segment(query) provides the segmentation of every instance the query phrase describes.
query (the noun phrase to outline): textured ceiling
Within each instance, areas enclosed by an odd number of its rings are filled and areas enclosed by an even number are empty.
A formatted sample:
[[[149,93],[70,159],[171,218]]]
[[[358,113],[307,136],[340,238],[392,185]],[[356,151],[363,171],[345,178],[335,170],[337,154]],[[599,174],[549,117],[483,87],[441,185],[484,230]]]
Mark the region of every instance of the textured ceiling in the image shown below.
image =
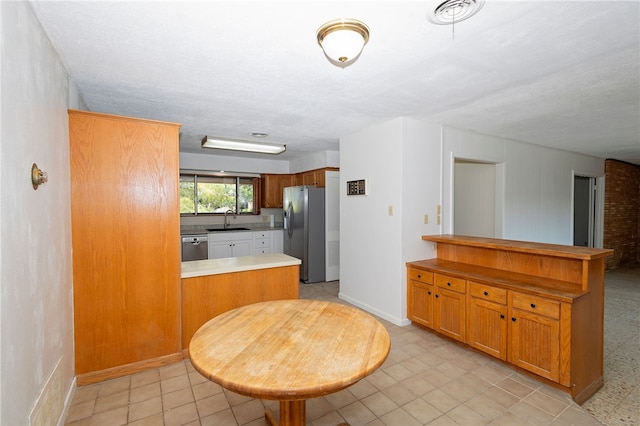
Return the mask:
[[[488,1],[477,15],[452,27],[430,24],[425,17],[441,1],[258,1],[218,1],[110,2],[84,1],[31,1],[32,6],[88,106],[95,111],[182,123],[180,150],[186,152],[220,153],[199,148],[204,135],[249,139],[252,131],[269,133],[264,142],[287,143],[287,153],[262,158],[291,159],[322,150],[339,150],[339,138],[384,120],[405,116],[493,135],[581,153],[640,164],[640,1]],[[360,58],[348,68],[338,68],[327,61],[316,41],[315,32],[325,21],[347,16],[366,22],[372,34]]]

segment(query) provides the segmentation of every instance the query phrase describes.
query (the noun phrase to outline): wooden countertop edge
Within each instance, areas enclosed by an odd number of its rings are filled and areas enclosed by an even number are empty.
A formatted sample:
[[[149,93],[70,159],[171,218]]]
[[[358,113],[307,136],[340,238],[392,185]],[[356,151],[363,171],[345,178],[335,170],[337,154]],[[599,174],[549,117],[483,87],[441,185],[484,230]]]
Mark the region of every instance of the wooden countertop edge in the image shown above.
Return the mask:
[[[442,235],[423,235],[422,240],[432,242],[494,249],[559,257],[586,260],[591,260],[609,256],[615,252],[611,249],[602,249],[554,244],[512,240],[444,234]]]
[[[529,282],[532,280],[540,280],[542,278],[518,273],[476,266],[471,266],[466,264],[436,259],[429,259],[427,260],[420,260],[406,263],[406,266],[422,270],[445,274],[459,278],[510,290],[514,290],[539,296],[551,298],[562,302],[573,303],[587,294],[589,292],[579,291],[574,292],[560,290],[553,287],[554,283],[560,286],[575,287],[573,283],[549,279],[543,279],[545,285]]]
[[[181,269],[181,279],[238,272],[301,265],[301,260],[294,257],[283,254],[267,254],[255,256],[247,256],[231,258],[214,259],[182,262]]]

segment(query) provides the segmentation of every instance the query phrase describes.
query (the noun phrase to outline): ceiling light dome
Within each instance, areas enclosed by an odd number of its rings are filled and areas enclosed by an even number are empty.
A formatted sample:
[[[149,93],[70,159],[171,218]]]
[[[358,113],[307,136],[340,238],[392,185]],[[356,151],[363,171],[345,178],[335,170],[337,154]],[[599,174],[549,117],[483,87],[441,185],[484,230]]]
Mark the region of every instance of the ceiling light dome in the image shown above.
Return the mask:
[[[369,29],[363,22],[352,19],[339,19],[327,22],[318,29],[317,34],[317,40],[329,60],[336,65],[344,67],[350,64],[358,58],[369,38]]]

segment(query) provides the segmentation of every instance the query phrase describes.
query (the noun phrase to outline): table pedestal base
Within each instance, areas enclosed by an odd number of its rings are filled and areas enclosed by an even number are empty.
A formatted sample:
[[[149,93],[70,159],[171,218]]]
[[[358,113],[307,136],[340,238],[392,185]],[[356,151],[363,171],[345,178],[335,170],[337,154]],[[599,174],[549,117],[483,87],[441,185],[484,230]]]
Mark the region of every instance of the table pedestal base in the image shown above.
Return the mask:
[[[304,426],[306,417],[306,400],[295,400],[291,401],[287,400],[280,400],[280,423],[276,422],[271,411],[267,410],[265,413],[265,417],[268,423],[272,426]]]

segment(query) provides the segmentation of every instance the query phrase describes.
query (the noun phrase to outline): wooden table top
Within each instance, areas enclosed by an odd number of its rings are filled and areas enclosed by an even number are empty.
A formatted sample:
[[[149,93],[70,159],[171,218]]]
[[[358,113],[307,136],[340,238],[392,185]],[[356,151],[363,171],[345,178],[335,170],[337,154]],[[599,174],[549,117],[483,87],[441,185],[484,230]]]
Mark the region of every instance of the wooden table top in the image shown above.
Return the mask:
[[[390,349],[390,336],[382,324],[370,315],[356,308],[326,301],[297,299],[265,302],[241,307],[220,315],[207,322],[194,334],[189,347],[190,358],[195,369],[210,380],[234,392],[260,399],[299,400],[326,395],[348,387],[377,369],[387,357]]]

